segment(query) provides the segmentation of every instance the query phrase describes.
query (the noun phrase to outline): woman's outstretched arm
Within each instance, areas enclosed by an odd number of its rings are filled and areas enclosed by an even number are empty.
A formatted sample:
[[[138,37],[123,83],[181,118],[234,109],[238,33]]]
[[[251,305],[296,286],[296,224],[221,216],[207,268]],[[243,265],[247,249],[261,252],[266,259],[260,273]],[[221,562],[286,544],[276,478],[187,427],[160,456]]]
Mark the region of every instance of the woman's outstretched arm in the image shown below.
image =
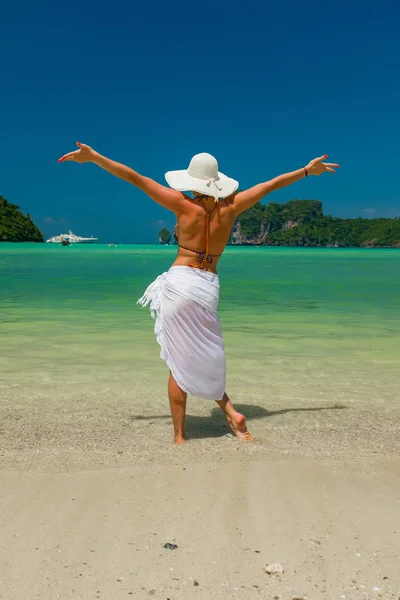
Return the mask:
[[[107,158],[94,150],[90,146],[77,142],[78,150],[69,153],[60,158],[58,162],[72,161],[79,163],[91,162],[102,168],[115,176],[128,182],[142,190],[146,194],[155,201],[176,214],[180,214],[183,204],[183,195],[177,191],[162,185],[151,179],[140,174],[127,166]]]
[[[292,172],[287,173],[238,193],[234,199],[234,205],[236,208],[236,213],[239,214],[245,211],[257,203],[265,196],[273,191],[286,187],[310,175],[320,175],[325,172],[335,173],[335,168],[339,168],[339,164],[321,162],[329,156],[325,155],[309,162],[307,166]]]

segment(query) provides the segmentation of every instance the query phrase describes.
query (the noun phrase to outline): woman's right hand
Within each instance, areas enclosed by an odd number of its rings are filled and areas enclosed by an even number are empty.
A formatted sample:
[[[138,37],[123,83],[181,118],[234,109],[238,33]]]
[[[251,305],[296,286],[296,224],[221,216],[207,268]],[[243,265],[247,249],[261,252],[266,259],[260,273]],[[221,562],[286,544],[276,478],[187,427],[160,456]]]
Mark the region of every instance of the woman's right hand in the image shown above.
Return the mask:
[[[57,162],[73,161],[79,163],[92,162],[98,153],[93,150],[90,146],[76,142],[79,149],[64,155]]]
[[[329,155],[325,155],[315,159],[309,162],[309,164],[305,167],[307,171],[308,175],[314,175],[318,176],[325,172],[336,173],[335,168],[339,168],[339,165],[334,163],[327,163],[323,162]]]

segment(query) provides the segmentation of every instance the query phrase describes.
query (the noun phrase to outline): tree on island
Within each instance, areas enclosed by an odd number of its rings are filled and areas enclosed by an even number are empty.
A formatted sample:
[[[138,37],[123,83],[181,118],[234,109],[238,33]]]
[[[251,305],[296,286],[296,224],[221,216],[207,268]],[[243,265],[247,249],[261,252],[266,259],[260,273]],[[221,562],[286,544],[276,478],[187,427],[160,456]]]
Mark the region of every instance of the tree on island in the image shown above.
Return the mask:
[[[0,242],[44,242],[44,236],[33,222],[30,214],[29,213],[25,216],[21,211],[19,206],[9,203],[5,198],[0,195]]]
[[[164,228],[160,230],[158,238],[159,238],[159,243],[162,244],[170,244],[171,238],[171,233],[165,228]]]

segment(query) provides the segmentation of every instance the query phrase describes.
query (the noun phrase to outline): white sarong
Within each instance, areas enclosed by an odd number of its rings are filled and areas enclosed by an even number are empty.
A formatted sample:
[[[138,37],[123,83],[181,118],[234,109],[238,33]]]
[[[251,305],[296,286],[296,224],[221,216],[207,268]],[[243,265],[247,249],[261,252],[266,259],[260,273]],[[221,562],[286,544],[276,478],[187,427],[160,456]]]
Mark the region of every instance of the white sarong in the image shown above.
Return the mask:
[[[162,274],[149,286],[138,303],[146,307],[149,303],[152,317],[156,319],[154,331],[161,348],[160,356],[166,363],[179,387],[185,392],[205,399],[220,400],[224,397],[226,378],[226,364],[221,327],[217,314],[219,295],[219,278],[216,274],[186,266],[172,266],[169,271]]]

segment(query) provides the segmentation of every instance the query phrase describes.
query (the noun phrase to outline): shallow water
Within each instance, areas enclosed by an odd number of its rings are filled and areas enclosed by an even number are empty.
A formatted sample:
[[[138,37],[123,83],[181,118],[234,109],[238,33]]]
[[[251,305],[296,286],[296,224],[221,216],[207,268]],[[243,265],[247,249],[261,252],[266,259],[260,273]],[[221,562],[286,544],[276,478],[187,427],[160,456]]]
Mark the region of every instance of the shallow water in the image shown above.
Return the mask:
[[[400,250],[263,248],[228,248],[220,264],[221,296],[219,313],[223,328],[228,358],[228,380],[231,388],[240,383],[255,389],[260,385],[279,386],[281,393],[310,394],[313,387],[345,389],[357,382],[354,394],[390,402],[400,381],[399,361],[400,357]],[[51,388],[53,383],[77,384],[90,389],[101,382],[115,383],[115,375],[120,374],[117,385],[134,385],[135,376],[143,377],[145,367],[157,378],[166,376],[163,364],[156,361],[158,348],[152,333],[153,324],[147,311],[136,305],[136,301],[148,284],[161,272],[167,269],[175,256],[175,248],[154,246],[120,246],[113,248],[101,245],[64,247],[52,245],[24,244],[1,244],[0,249],[0,317],[2,385],[24,385],[34,388]]]

